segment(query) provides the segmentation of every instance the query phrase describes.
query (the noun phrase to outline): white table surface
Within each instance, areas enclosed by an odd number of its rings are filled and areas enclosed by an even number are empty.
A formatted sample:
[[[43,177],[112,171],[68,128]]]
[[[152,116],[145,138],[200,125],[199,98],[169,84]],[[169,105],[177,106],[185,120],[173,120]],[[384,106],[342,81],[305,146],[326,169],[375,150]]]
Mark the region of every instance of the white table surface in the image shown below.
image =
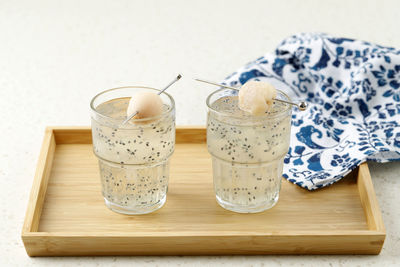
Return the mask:
[[[139,266],[190,265],[198,266],[235,265],[257,266],[300,265],[310,266],[373,265],[386,266],[400,264],[400,163],[370,164],[374,184],[388,235],[380,256],[256,256],[168,257],[81,257],[59,258],[28,258],[20,237],[23,221],[44,131],[45,125],[89,125],[89,102],[92,96],[104,89],[126,85],[144,85],[159,87],[165,84],[178,73],[184,73],[184,79],[168,91],[175,97],[177,105],[177,124],[205,124],[205,97],[215,88],[195,83],[191,78],[197,76],[219,81],[243,64],[273,50],[282,39],[294,33],[305,31],[323,31],[339,36],[358,38],[400,48],[399,19],[400,2],[396,1],[248,1],[33,1],[13,1],[1,0],[0,5],[0,134],[0,193],[1,216],[0,223],[0,266],[68,266],[72,265],[93,266],[135,265]]]

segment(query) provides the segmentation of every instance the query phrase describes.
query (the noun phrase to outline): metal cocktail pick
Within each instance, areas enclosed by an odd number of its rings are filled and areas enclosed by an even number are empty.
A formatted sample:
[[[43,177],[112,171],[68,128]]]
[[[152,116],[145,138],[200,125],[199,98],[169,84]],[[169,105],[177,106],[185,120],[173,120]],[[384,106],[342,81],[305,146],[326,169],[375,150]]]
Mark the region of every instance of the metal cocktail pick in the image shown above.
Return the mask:
[[[281,102],[296,106],[302,111],[306,110],[308,106],[307,102],[303,101],[299,103],[295,103],[287,101],[280,99],[275,98],[274,101]],[[229,86],[213,82],[200,79],[195,78],[194,80],[201,82],[210,84],[226,88],[236,90],[238,90],[238,88],[236,88]]]
[[[182,76],[180,73],[176,78],[172,81],[163,89],[156,94],[160,95],[161,94],[165,91],[172,85],[179,80]],[[122,122],[122,125],[126,124],[126,123],[139,113],[137,110],[136,112],[132,114],[126,119]]]

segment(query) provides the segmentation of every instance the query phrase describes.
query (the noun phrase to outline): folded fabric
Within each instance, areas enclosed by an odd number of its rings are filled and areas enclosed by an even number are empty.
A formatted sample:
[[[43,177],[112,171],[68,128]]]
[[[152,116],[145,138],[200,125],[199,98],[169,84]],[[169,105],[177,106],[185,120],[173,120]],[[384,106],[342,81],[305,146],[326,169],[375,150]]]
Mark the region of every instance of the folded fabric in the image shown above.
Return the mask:
[[[327,186],[339,180],[364,161],[369,160],[380,162],[400,160],[400,50],[346,38],[336,38],[322,33],[303,33],[285,39],[276,49],[275,53],[268,54],[248,64],[225,79],[224,84],[237,87],[250,80],[258,80],[267,81],[288,94],[294,101],[305,100],[309,102],[309,108],[303,112],[295,108],[293,110],[290,149],[284,161],[284,177],[291,182],[307,189],[312,190]]]

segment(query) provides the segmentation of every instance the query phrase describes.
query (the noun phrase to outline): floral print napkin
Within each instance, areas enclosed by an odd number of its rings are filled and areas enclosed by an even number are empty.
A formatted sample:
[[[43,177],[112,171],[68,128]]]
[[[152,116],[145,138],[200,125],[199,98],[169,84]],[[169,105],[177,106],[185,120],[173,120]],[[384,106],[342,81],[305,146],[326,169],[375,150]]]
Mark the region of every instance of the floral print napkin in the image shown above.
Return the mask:
[[[336,38],[322,33],[303,33],[286,38],[274,52],[261,57],[241,68],[225,79],[224,84],[238,87],[249,80],[260,80],[267,81],[286,93],[295,101],[305,100],[309,102],[309,108],[303,112],[295,108],[293,110],[290,149],[284,161],[284,177],[291,182],[309,190],[312,190],[327,186],[339,180],[364,161],[369,160],[380,162],[400,160],[400,50],[346,38]]]

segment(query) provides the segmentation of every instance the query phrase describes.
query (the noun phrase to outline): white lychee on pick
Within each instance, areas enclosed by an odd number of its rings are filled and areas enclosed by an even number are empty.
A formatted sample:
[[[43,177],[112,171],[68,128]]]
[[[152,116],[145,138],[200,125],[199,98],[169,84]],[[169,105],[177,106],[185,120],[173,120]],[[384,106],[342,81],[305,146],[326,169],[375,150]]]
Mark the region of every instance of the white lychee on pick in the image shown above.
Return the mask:
[[[142,118],[147,118],[151,117],[156,116],[162,113],[163,102],[160,96],[163,92],[167,90],[170,86],[179,80],[183,76],[180,74],[163,89],[156,94],[154,93],[145,91],[137,93],[136,95],[132,97],[129,103],[127,111],[127,117],[122,123],[122,125],[126,124],[130,120],[133,118],[139,119]]]
[[[274,100],[277,95],[276,89],[270,84],[266,82],[258,81],[249,81],[242,86],[239,91],[239,108],[244,111],[251,113],[253,115],[260,115],[264,114],[271,109]]]
[[[275,96],[273,96],[271,100],[270,99],[269,93],[267,93],[267,96],[263,99],[266,99],[265,103],[267,103],[268,107],[267,105],[266,111],[268,111],[272,105],[272,102],[275,101],[279,102],[284,103],[298,107],[300,111],[305,111],[308,107],[308,103],[304,101],[298,102],[300,103],[295,103],[288,100],[286,100],[275,98],[276,94],[276,90],[273,86],[268,84],[270,86],[271,86],[269,90],[271,90],[270,93]],[[233,90],[238,90],[238,88],[232,87],[227,85],[214,82],[196,78],[194,80],[205,83],[210,84],[221,87],[226,88]],[[245,104],[247,105],[243,105],[244,109],[251,110],[251,108],[248,108],[248,104]],[[245,98],[241,100],[244,100],[249,98]],[[247,101],[247,103],[248,103],[252,101]],[[262,104],[262,102],[260,106],[264,105]],[[244,94],[245,92],[241,93]],[[242,90],[243,89],[239,90],[242,91]],[[239,96],[240,98],[240,93]],[[262,107],[261,110],[263,109]]]
[[[131,117],[130,116],[135,113],[137,114],[132,117],[135,119],[140,119],[153,117],[161,114],[163,107],[163,102],[160,96],[153,92],[146,91],[142,91],[135,94],[130,100],[127,110],[127,117]]]

